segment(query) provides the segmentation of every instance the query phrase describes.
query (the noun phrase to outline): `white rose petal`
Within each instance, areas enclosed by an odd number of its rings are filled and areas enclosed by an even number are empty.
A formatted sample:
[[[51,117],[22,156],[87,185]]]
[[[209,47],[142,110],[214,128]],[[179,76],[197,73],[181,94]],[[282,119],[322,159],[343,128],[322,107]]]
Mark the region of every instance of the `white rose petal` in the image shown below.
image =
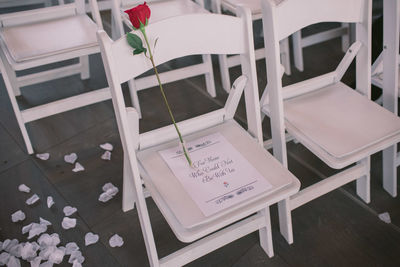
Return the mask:
[[[44,160],[44,161],[49,159],[50,155],[49,153],[44,153],[42,154],[36,154],[36,157],[42,160]]]
[[[26,204],[28,205],[32,205],[38,201],[40,199],[37,194],[34,194],[34,195],[30,197],[30,198],[26,200]]]
[[[114,248],[115,247],[121,247],[124,243],[123,239],[117,234],[113,235],[109,240],[109,245]]]
[[[78,158],[78,157],[76,153],[72,153],[64,156],[64,161],[71,164],[74,164],[75,162]]]
[[[19,184],[18,190],[21,192],[30,193],[31,189],[27,186],[25,184],[21,184],[20,186]]]
[[[67,230],[75,227],[76,225],[76,219],[74,218],[64,217],[63,221],[62,222],[62,227]]]
[[[17,222],[22,221],[26,218],[25,213],[20,210],[17,211],[11,215],[12,222],[15,222],[13,223]]]

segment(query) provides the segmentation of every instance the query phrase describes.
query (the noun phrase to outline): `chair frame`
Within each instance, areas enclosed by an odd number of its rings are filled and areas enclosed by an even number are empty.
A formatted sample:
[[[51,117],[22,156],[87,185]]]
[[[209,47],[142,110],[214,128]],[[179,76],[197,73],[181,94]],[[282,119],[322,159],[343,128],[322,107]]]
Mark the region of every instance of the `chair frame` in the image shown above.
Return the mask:
[[[383,6],[383,25],[384,23],[383,34],[384,38],[383,42],[383,50],[372,66],[371,80],[372,84],[382,89],[382,103],[385,108],[397,115],[398,113],[398,105],[399,89],[398,85],[399,65],[399,53],[400,11],[400,4],[398,0],[394,1],[384,1]],[[400,153],[397,152],[397,145],[395,145],[383,151],[383,187],[391,196],[396,197],[397,195],[397,168],[400,164]],[[379,77],[382,73],[383,77]]]
[[[161,259],[158,256],[145,199],[146,194],[141,183],[151,187],[151,184],[146,184],[146,172],[137,161],[137,154],[140,150],[155,146],[175,139],[176,135],[173,125],[167,126],[144,133],[139,134],[139,116],[134,108],[126,107],[122,93],[121,84],[151,69],[150,61],[142,55],[129,58],[125,55],[130,53],[131,49],[126,43],[126,36],[114,42],[102,30],[98,34],[103,60],[111,90],[113,102],[124,152],[123,211],[133,209],[136,202],[141,227],[144,238],[149,260],[151,266],[181,266],[241,237],[255,231],[259,230],[261,246],[270,257],[273,255],[269,210],[269,206],[275,203],[288,201],[290,195],[298,191],[299,183],[293,185],[291,191],[284,194],[271,196],[271,199],[259,206],[257,210],[247,210],[242,213],[229,216],[206,229],[200,227],[181,238],[175,233],[182,242],[195,242]],[[251,18],[250,10],[241,7],[239,11],[240,17],[234,17],[211,14],[202,14],[181,16],[167,19],[161,22],[147,25],[147,35],[154,30],[159,34],[173,25],[180,25],[181,30],[176,29],[177,33],[192,28],[199,23],[199,16],[204,17],[202,21],[206,24],[201,30],[202,34],[196,31],[196,35],[179,39],[180,46],[187,48],[187,52],[180,48],[174,49],[171,45],[158,43],[160,51],[168,51],[169,53],[159,53],[156,59],[156,66],[172,59],[193,54],[201,54],[206,51],[211,54],[228,53],[233,52],[241,55],[243,73],[247,76],[248,82],[245,90],[246,113],[248,117],[248,132],[262,146],[262,136],[254,52],[253,45]],[[243,81],[239,80],[231,91],[225,107],[178,123],[179,129],[184,136],[201,130],[220,125],[233,119],[244,86]],[[228,28],[232,33],[228,37],[220,38],[218,45],[206,47],[202,45],[193,49],[188,43],[201,40],[195,36],[204,36],[205,31],[211,34],[208,30],[216,25],[224,25],[224,34]],[[152,196],[158,206],[164,206],[157,194]],[[179,228],[170,217],[163,213],[169,224],[175,225],[175,229]],[[249,38],[244,40],[240,36]],[[219,37],[220,33],[213,37]]]
[[[239,56],[235,55],[231,56],[223,55],[219,55],[219,64],[221,76],[222,86],[227,93],[231,87],[231,84],[229,72],[229,68],[240,65],[240,61]],[[281,60],[284,67],[284,70],[287,75],[291,75],[289,40],[288,38],[281,41]],[[214,13],[221,14],[225,11],[227,11],[237,15],[236,12],[236,8],[229,6],[223,4],[223,0],[212,0],[212,9]],[[255,50],[255,56],[256,60],[265,58],[265,48],[260,48]],[[256,14],[252,14],[252,20],[254,21],[262,19],[262,13],[258,13]]]
[[[21,62],[16,62],[4,52],[5,46],[1,39],[0,59],[1,59],[0,67],[16,118],[29,154],[34,152],[25,124],[42,118],[106,100],[111,98],[110,92],[108,87],[55,101],[30,108],[21,111],[15,97],[21,95],[20,87],[26,86],[52,80],[77,74],[80,74],[82,80],[90,78],[88,55],[98,53],[100,49],[98,46],[79,49],[60,54],[48,56]],[[0,22],[2,26],[12,26],[49,20],[56,18],[66,17],[81,14],[85,14],[84,0],[76,0],[74,3],[32,10],[6,14],[0,16]],[[31,74],[20,76],[16,76],[16,71],[24,70],[57,62],[74,58],[79,58],[79,63]],[[96,20],[98,27],[102,29],[101,21]],[[95,13],[95,18],[100,18]]]
[[[266,50],[268,83],[261,99],[262,112],[270,116],[272,138],[273,154],[284,166],[288,167],[285,128],[283,102],[286,99],[302,95],[339,82],[355,57],[356,61],[356,90],[370,100],[370,79],[371,61],[369,48],[371,40],[370,34],[371,30],[371,11],[372,5],[370,0],[364,1],[364,8],[357,18],[348,12],[338,15],[332,15],[329,19],[318,16],[312,18],[304,16],[300,18],[299,16],[293,18],[290,23],[284,24],[284,19],[277,16],[279,7],[275,5],[274,0],[262,0],[263,24]],[[356,41],[350,47],[335,71],[291,85],[283,87],[282,83],[279,59],[279,47],[277,43],[281,40],[307,26],[316,23],[325,21],[336,21],[346,23],[356,23]],[[303,189],[291,197],[288,206],[278,205],[279,210],[280,230],[283,236],[289,241],[293,242],[292,225],[285,222],[291,221],[290,216],[291,211],[351,181],[356,180],[357,188],[357,193],[366,203],[370,203],[370,154],[361,154],[364,158],[356,162],[350,160],[329,164],[332,168],[340,169],[353,163],[357,165],[348,168],[315,184]],[[313,2],[313,6],[328,5],[317,0],[308,0]],[[297,3],[299,2],[287,0],[282,3],[287,8],[289,4]],[[278,25],[284,25],[281,30]]]
[[[202,55],[202,63],[194,64],[186,67],[165,71],[159,74],[163,83],[169,83],[201,75],[205,75],[205,79],[207,91],[212,97],[216,97],[216,93],[212,63],[211,55]],[[131,30],[133,30],[131,23],[126,15],[123,11],[123,7],[128,6],[128,5],[133,7],[135,3],[139,3],[139,1],[121,0],[114,0],[112,3],[112,33],[113,39],[119,38],[125,34],[124,25],[125,25]],[[138,96],[138,91],[150,88],[157,86],[157,80],[155,79],[155,75],[149,75],[147,76],[128,81],[131,98],[133,105],[139,113],[139,117],[141,118],[141,111]],[[194,2],[204,8],[204,0],[195,0]],[[148,2],[150,6],[152,2],[161,2],[164,0],[153,0]],[[152,23],[152,18],[150,18],[150,23]],[[188,2],[192,0],[184,0]]]

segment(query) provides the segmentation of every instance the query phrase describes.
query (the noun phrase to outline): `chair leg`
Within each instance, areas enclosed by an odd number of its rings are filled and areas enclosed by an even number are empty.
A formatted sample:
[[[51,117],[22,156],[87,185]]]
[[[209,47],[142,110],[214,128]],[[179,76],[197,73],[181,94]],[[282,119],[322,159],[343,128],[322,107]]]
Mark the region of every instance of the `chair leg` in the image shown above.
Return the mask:
[[[115,20],[115,17],[113,16],[111,16],[111,36],[113,40],[117,40],[120,36],[119,30],[117,28],[117,24]]]
[[[261,211],[265,219],[265,227],[261,228],[259,231],[260,245],[269,257],[273,257],[274,256],[272,239],[272,235],[270,218],[270,214],[269,207],[268,207]]]
[[[139,118],[142,118],[141,110],[137,93],[137,90],[135,82],[132,78],[131,80],[128,81],[128,85],[131,99],[133,107],[135,108],[139,116]]]
[[[134,189],[133,176],[131,169],[130,170],[129,160],[124,151],[123,168],[123,192],[122,208],[124,212],[134,209],[136,200],[136,194]]]
[[[221,77],[222,86],[225,91],[229,93],[231,86],[230,78],[229,73],[229,68],[227,60],[228,60],[226,55],[219,55],[218,58],[219,58],[219,62]]]
[[[207,91],[211,96],[212,97],[216,97],[216,91],[215,87],[213,70],[212,63],[211,55],[204,55],[202,56],[204,64],[206,64],[208,72],[206,74],[205,72],[206,85]]]
[[[2,63],[0,59],[0,68],[3,78],[12,106],[14,112],[24,140],[27,150],[28,154],[33,154],[33,148],[29,137],[27,131],[24,120],[23,119],[17,102],[15,96],[18,95],[14,92],[18,91],[20,95],[20,93],[15,74],[15,72],[7,62]]]
[[[366,174],[356,180],[356,190],[357,194],[364,202],[369,203],[370,201],[370,157],[369,157],[360,161],[358,164],[362,164],[364,165],[366,170]]]
[[[89,56],[83,56],[79,58],[79,59],[81,66],[81,78],[82,80],[89,79],[90,77],[89,60]]]
[[[288,244],[292,244],[293,242],[293,237],[292,220],[291,216],[290,199],[288,198],[278,202],[279,223],[280,225],[280,231],[288,243]]]
[[[397,145],[395,145],[388,148],[383,151],[383,187],[392,197],[396,197],[397,195],[397,163],[396,165],[397,157]]]
[[[344,53],[348,50],[350,43],[349,37],[350,35],[350,30],[349,23],[343,23],[342,22],[341,27],[346,27],[347,29],[347,33],[343,35],[342,34],[341,40],[342,46],[342,50]]]
[[[302,46],[301,35],[301,31],[296,31],[292,36],[293,52],[294,60],[294,64],[296,68],[300,71],[304,71],[303,53]]]
[[[282,63],[285,69],[285,73],[288,75],[291,75],[290,57],[289,46],[289,39],[287,38],[280,42],[281,60]]]

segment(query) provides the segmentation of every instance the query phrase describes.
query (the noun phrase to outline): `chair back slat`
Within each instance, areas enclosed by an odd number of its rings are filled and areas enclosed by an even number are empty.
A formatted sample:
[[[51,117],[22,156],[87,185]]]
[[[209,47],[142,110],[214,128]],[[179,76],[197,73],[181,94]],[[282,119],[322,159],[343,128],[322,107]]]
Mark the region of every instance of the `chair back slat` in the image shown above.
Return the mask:
[[[151,45],[154,45],[156,39],[158,39],[154,52],[154,57],[156,65],[161,64],[173,59],[189,55],[204,54],[241,54],[245,52],[246,44],[242,37],[244,33],[244,27],[241,19],[235,17],[210,14],[198,14],[194,15],[188,15],[171,18],[160,23],[151,23],[145,28]],[[143,54],[132,56],[133,49],[129,46],[125,36],[113,43],[112,52],[113,56],[118,64],[116,68],[119,78],[119,82],[122,83],[147,71],[153,67],[150,62]],[[139,31],[132,31],[134,33],[143,38]]]
[[[283,1],[278,4],[277,5],[275,0],[267,0],[277,7],[275,8],[276,16],[276,22],[279,40],[282,40],[295,32],[307,26],[321,22],[327,22],[331,21],[335,22],[354,23],[362,21],[364,13],[363,14],[363,9],[365,2],[362,0],[340,0],[325,2],[327,1],[315,0],[305,0]],[[302,15],[300,16],[296,15],[297,12]],[[292,13],[294,9],[296,13]]]

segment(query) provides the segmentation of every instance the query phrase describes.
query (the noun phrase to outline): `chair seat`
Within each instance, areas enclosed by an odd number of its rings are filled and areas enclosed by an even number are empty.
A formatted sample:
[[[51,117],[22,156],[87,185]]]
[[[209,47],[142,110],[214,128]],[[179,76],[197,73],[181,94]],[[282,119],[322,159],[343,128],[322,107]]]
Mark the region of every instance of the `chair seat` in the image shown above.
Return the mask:
[[[194,2],[190,0],[166,0],[162,1],[158,1],[147,3],[151,11],[150,23],[152,23],[166,19],[171,17],[199,13],[209,13],[208,11],[199,5]],[[120,9],[123,11],[131,8],[135,5],[128,5],[130,6],[125,6]],[[126,16],[126,14],[123,15]]]
[[[142,176],[146,186],[157,205],[178,238],[184,242],[190,242],[210,233],[233,222],[239,218],[243,218],[292,195],[298,191],[300,185],[297,179],[260,145],[239,125],[232,120],[185,137],[186,142],[211,134],[218,132],[224,136],[268,181],[272,186],[270,189],[236,205],[234,205],[208,217],[204,216],[201,211],[172,172],[157,151],[177,146],[177,142],[173,141],[138,152],[138,157],[142,170]]]
[[[319,156],[327,161],[327,164],[334,168],[340,168],[359,160],[368,155],[372,154],[393,144],[400,140],[400,119],[392,113],[371,101],[343,83],[339,82],[337,83],[304,95],[290,99],[284,101],[286,128],[292,135],[301,141],[312,151]]]
[[[83,48],[93,47],[97,46],[97,40],[96,36],[97,26],[87,15],[78,15],[76,16],[66,17],[54,20],[35,23],[27,25],[21,25],[10,27],[1,28],[0,34],[7,51],[13,60],[18,63],[64,53]]]

